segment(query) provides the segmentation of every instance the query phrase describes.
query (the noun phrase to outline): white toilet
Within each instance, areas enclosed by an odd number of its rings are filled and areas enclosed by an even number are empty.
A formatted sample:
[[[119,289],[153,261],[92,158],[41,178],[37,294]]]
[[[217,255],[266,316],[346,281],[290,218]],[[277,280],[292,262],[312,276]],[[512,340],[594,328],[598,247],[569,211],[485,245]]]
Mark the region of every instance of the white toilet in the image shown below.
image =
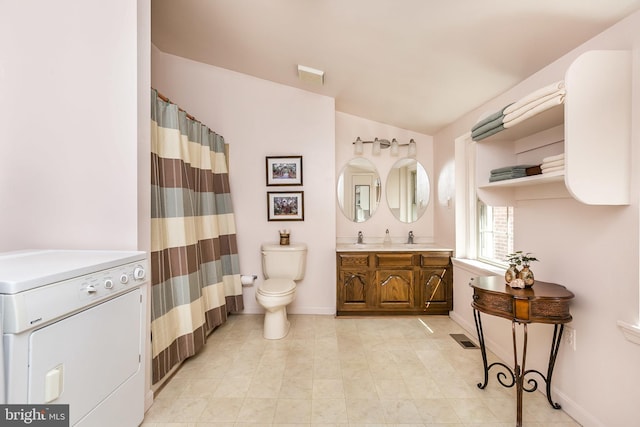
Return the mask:
[[[280,339],[286,336],[289,330],[289,323],[285,307],[293,301],[296,289],[296,280],[300,280],[304,277],[306,266],[307,245],[302,243],[293,243],[289,245],[280,245],[276,243],[265,243],[261,245],[263,274],[266,280],[256,289],[256,301],[265,309],[264,328],[263,334],[265,339]]]

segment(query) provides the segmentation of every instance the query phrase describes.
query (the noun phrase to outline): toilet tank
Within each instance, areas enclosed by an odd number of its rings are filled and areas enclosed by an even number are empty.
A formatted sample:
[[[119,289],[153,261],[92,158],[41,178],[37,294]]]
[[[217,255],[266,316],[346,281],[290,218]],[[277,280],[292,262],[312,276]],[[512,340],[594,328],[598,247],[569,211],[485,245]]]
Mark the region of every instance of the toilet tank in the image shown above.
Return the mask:
[[[299,280],[303,279],[305,273],[306,265],[307,245],[303,243],[292,243],[289,245],[280,245],[277,243],[265,243],[261,245],[263,274],[265,278],[282,278],[295,280]]]

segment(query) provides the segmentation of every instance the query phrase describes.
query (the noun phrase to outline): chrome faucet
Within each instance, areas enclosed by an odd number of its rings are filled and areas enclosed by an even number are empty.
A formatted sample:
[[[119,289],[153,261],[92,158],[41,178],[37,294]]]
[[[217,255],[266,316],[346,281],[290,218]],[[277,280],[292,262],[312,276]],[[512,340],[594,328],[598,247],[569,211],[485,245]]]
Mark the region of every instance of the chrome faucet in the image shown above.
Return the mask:
[[[407,244],[413,244],[414,242],[414,236],[413,231],[409,231],[408,238]]]
[[[359,231],[357,237],[357,244],[363,244],[363,235],[362,231]]]

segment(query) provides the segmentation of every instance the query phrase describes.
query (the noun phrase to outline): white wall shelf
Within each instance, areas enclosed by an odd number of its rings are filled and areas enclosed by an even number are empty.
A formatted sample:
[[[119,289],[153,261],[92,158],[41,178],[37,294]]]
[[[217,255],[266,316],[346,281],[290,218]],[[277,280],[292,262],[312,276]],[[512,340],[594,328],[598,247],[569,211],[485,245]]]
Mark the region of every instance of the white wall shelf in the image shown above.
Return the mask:
[[[627,340],[636,344],[640,345],[640,326],[627,323],[623,321],[617,321],[618,325],[623,333],[623,334]]]
[[[566,71],[565,78],[566,95],[564,103],[535,116],[513,127],[476,142],[476,180],[479,197],[487,204],[497,206],[513,205],[517,200],[572,197],[583,203],[593,205],[629,205],[630,171],[631,100],[631,53],[627,51],[589,51],[577,58]],[[496,168],[520,164],[541,164],[543,157],[565,153],[565,170],[551,173],[489,183],[490,171]]]

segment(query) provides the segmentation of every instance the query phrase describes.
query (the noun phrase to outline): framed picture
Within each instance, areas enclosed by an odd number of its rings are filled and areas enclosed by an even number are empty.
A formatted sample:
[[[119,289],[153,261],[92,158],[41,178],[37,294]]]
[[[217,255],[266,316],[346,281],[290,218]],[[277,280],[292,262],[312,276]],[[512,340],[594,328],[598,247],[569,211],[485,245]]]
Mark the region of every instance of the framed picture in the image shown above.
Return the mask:
[[[267,192],[268,217],[268,221],[304,221],[304,208],[303,191],[292,191],[290,192]]]
[[[278,157],[266,157],[266,178],[267,186],[289,186],[302,185],[303,181],[302,160],[302,156],[280,156]]]

